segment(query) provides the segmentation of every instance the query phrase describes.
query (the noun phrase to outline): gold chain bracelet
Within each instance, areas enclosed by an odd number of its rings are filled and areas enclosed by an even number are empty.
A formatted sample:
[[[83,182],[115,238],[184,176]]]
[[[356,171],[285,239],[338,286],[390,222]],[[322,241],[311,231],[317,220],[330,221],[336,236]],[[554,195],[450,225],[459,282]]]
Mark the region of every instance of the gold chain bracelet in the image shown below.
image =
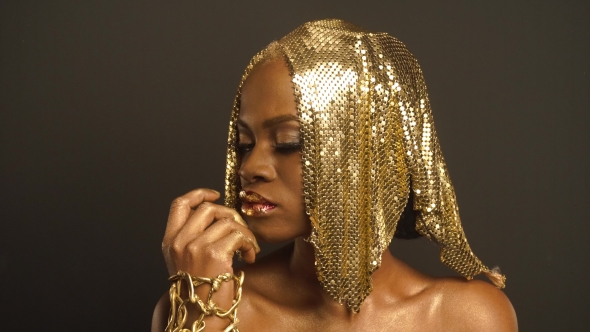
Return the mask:
[[[172,283],[170,289],[170,301],[171,307],[167,326],[164,332],[199,332],[204,331],[205,326],[204,317],[214,315],[221,318],[225,318],[229,319],[230,323],[224,332],[239,332],[237,328],[238,323],[237,314],[237,307],[241,299],[244,276],[244,272],[241,271],[239,277],[228,273],[221,274],[215,278],[194,277],[184,271],[180,271],[175,275],[168,279]],[[213,293],[217,291],[223,282],[228,282],[234,280],[235,292],[231,307],[227,311],[219,307],[212,301]],[[187,303],[197,304],[201,310],[201,314],[198,319],[194,321],[190,329],[185,328],[187,317]],[[195,288],[204,284],[209,284],[211,287],[206,302],[202,301],[195,292]],[[184,282],[187,287],[188,295],[188,299],[182,299],[181,295]]]

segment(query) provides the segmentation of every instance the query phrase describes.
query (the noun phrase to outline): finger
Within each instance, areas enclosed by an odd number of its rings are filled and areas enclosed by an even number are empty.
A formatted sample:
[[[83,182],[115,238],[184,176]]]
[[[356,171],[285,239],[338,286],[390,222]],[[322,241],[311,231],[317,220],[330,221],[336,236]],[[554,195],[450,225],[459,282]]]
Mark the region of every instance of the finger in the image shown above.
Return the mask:
[[[172,239],[173,244],[181,247],[192,241],[201,234],[213,224],[220,220],[230,221],[235,224],[247,228],[245,223],[236,211],[229,208],[208,202],[205,202],[198,206],[196,210],[184,224],[178,232],[175,238]]]
[[[229,234],[213,244],[213,248],[220,251],[226,254],[227,259],[232,260],[236,250],[240,250],[242,253],[242,257],[245,262],[250,263],[254,263],[256,254],[256,248],[253,241],[252,241],[241,232],[236,230],[232,230]]]
[[[226,218],[232,220],[245,227],[247,227],[247,225],[240,214],[235,210],[221,205],[208,202],[204,202],[195,209],[193,214],[188,217],[188,219],[182,227],[182,232],[185,232],[185,228],[195,232],[201,232],[210,227],[213,222]]]
[[[172,203],[164,238],[164,242],[174,237],[187,220],[193,209],[203,202],[213,202],[219,198],[220,194],[214,190],[201,188],[201,189],[194,190],[186,194],[175,199]]]
[[[214,243],[204,243],[200,237],[187,244],[183,249],[184,253],[175,257],[173,266],[168,270],[172,274],[179,270],[185,271],[196,276],[214,276],[228,272],[232,272],[233,258],[236,251],[239,250],[243,252],[242,258],[247,262],[252,264],[255,260],[255,247],[251,241],[239,231],[234,230]]]
[[[213,243],[218,241],[232,232],[239,232],[243,234],[254,246],[256,253],[260,252],[260,248],[253,233],[247,228],[229,219],[225,218],[217,221],[208,228],[200,235],[199,240],[203,243]]]

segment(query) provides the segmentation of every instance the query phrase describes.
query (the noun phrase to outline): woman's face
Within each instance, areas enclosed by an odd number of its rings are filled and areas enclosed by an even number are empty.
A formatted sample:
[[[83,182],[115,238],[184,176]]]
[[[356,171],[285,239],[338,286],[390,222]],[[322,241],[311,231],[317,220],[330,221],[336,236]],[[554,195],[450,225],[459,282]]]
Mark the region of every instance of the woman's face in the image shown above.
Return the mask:
[[[241,158],[239,173],[242,189],[241,197],[242,203],[242,213],[249,227],[258,239],[269,242],[279,242],[309,235],[311,228],[310,221],[304,210],[301,158],[301,140],[294,92],[288,68],[282,59],[276,59],[257,65],[246,79],[242,88],[241,103],[238,120],[238,152]]]

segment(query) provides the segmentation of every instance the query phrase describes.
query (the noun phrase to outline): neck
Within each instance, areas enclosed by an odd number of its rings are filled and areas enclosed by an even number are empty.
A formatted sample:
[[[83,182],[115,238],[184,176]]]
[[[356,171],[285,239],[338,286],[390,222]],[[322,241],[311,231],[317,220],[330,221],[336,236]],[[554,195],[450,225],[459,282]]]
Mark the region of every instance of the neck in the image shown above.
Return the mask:
[[[298,238],[294,241],[293,250],[289,262],[289,269],[291,276],[300,282],[305,284],[305,288],[310,290],[309,294],[315,298],[314,302],[327,307],[349,315],[351,311],[345,306],[341,306],[338,302],[334,301],[323,288],[317,278],[315,263],[315,254],[313,245],[303,240],[303,238]],[[382,259],[381,266],[372,274],[373,290],[371,294],[379,294],[380,290],[394,286],[392,283],[395,283],[397,279],[397,273],[400,272],[398,268],[400,262],[392,256],[389,250],[385,250],[382,255]],[[369,296],[365,301],[364,305],[377,295]]]
[[[292,275],[312,283],[316,283],[319,287],[321,285],[317,279],[315,265],[315,254],[313,246],[311,243],[307,242],[301,237],[294,240],[294,245],[289,264],[289,269]]]

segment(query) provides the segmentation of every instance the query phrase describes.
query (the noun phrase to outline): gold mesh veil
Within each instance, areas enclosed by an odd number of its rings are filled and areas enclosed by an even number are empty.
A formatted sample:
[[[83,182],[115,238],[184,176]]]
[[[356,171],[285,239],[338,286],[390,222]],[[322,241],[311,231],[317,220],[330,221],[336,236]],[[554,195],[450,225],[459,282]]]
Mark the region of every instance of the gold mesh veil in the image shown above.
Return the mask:
[[[381,265],[381,256],[393,237],[397,223],[411,193],[414,199],[413,209],[417,211],[416,230],[441,247],[441,262],[468,278],[483,272],[499,287],[503,287],[505,278],[497,271],[490,271],[471,251],[461,225],[455,195],[437,138],[425,83],[419,64],[403,43],[386,33],[373,33],[341,20],[322,20],[305,23],[275,43],[284,57],[291,71],[301,128],[304,193],[306,211],[312,222],[312,233],[309,240],[315,248],[318,279],[331,297],[357,312],[372,289],[371,274]],[[236,123],[240,106],[241,86],[254,66],[271,52],[267,48],[253,58],[244,73],[235,101],[230,121],[225,189],[226,205],[239,209],[239,160],[236,153],[237,133]]]

